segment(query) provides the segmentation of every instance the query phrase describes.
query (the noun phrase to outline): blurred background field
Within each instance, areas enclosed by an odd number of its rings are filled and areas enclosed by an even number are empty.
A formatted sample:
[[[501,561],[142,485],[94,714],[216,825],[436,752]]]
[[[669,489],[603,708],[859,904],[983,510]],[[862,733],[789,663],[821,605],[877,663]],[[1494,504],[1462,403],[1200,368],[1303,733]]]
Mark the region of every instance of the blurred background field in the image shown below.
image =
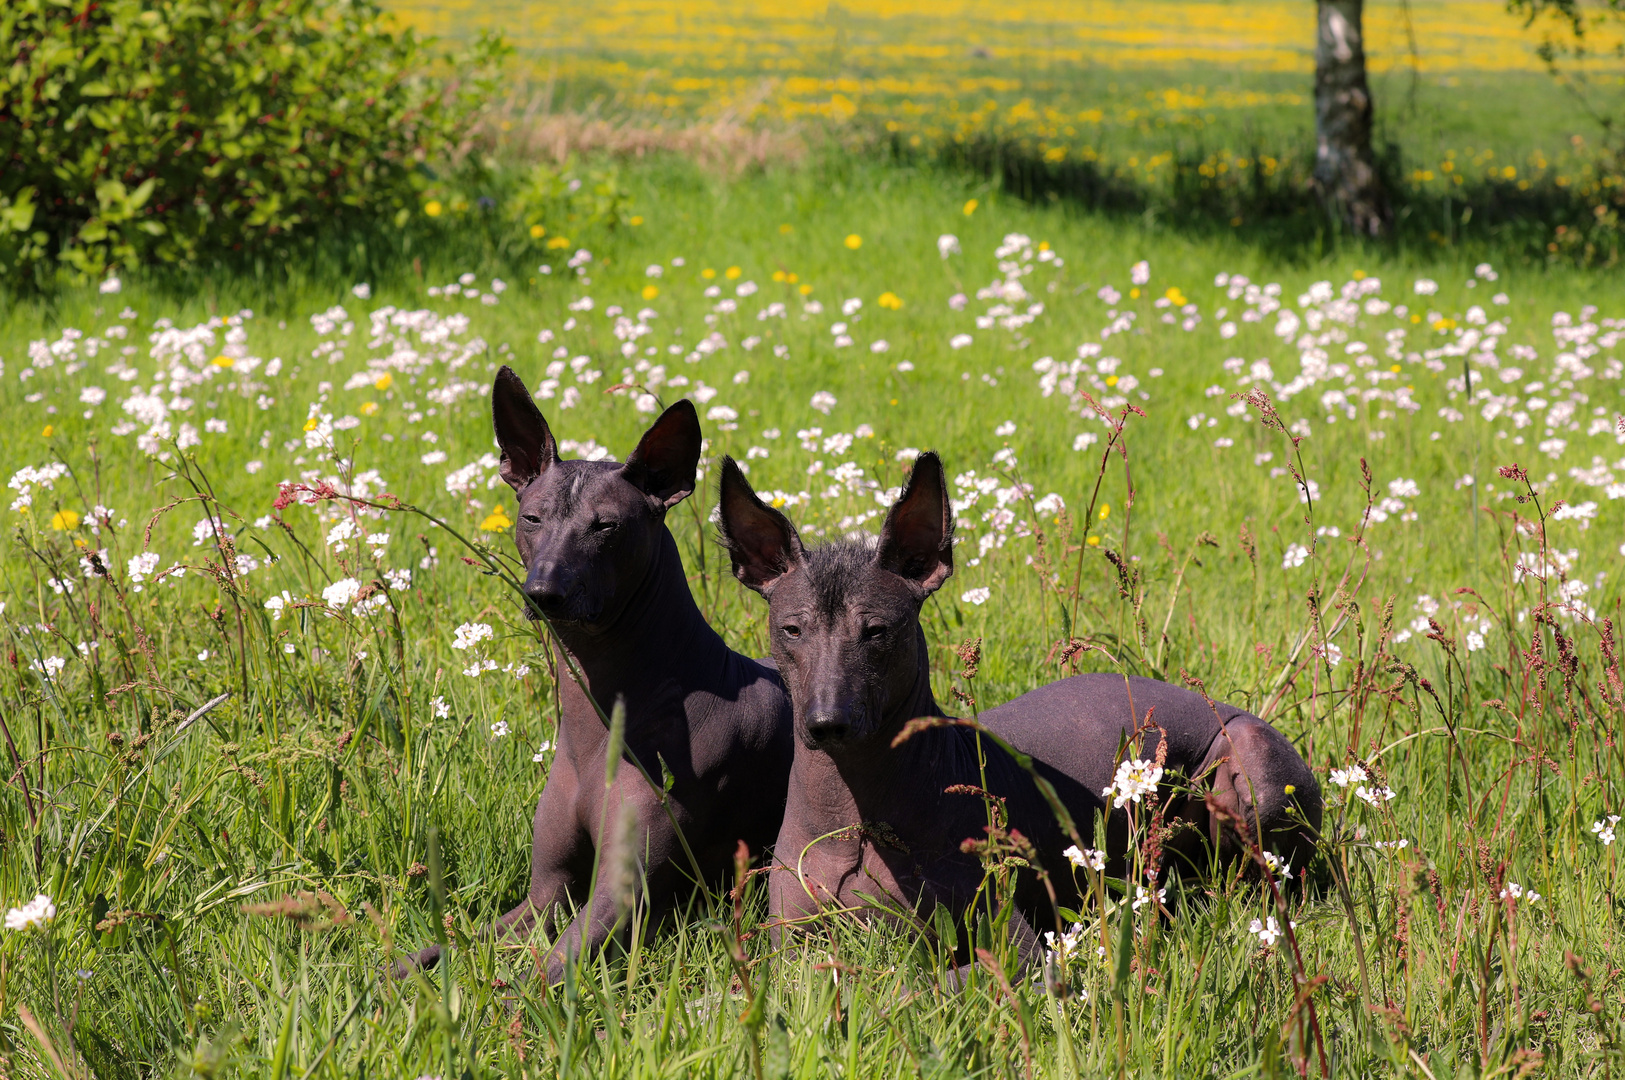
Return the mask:
[[[803,156],[827,139],[887,149],[902,161],[942,161],[1001,176],[1013,188],[1038,196],[1068,197],[1097,208],[1232,229],[1260,244],[1298,244],[1325,229],[1302,212],[1312,145],[1315,8],[1292,2],[1042,3],[998,7],[966,3],[855,5],[815,2],[762,6],[705,1],[584,5],[396,1],[387,6],[404,25],[457,39],[481,30],[501,31],[518,48],[515,85],[506,88],[490,133],[501,144],[560,157],[574,148],[636,150],[722,139],[709,153],[734,167]],[[1598,122],[1625,100],[1625,83],[1615,55],[1622,38],[1616,25],[1597,21],[1589,30],[1588,56],[1565,59],[1555,79],[1543,57],[1542,43],[1568,40],[1561,22],[1535,19],[1491,0],[1392,1],[1365,5],[1366,50],[1377,117],[1375,141],[1391,184],[1406,195],[1402,233],[1418,242],[1445,245],[1489,237],[1499,244],[1592,261],[1614,257],[1586,250],[1574,222],[1554,238],[1553,227],[1575,217],[1581,230],[1598,224],[1584,217],[1624,184]]]
[[[1102,154],[1154,177],[1158,152],[1183,144],[1234,150],[1311,131],[1316,12],[1303,3],[1107,2],[987,5],[964,3],[788,3],[771,7],[721,2],[557,4],[394,1],[386,6],[407,26],[453,38],[488,29],[503,33],[520,50],[517,70],[537,99],[525,107],[677,126],[715,120],[775,126],[813,119],[874,123],[914,149],[993,136],[1030,142],[1052,161]],[[1368,62],[1383,131],[1435,182],[1461,184],[1460,170],[1507,178],[1544,174],[1576,148],[1570,136],[1584,124],[1552,122],[1574,110],[1539,54],[1540,31],[1494,0],[1420,0],[1414,4],[1381,2],[1365,5]],[[1606,25],[1591,45],[1598,52],[1574,69],[1593,94],[1620,96],[1625,80],[1610,53],[1620,36]]]

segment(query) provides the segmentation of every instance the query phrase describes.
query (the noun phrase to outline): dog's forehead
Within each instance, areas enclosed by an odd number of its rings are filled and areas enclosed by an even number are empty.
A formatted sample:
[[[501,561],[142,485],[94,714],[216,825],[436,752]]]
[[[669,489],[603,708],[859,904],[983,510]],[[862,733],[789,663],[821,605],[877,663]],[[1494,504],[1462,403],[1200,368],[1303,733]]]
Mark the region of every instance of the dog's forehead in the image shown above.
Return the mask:
[[[773,596],[773,606],[785,610],[794,607],[830,625],[842,624],[859,612],[883,612],[910,606],[910,598],[901,581],[876,565],[873,545],[856,542],[838,542],[809,550],[802,566],[784,580]]]
[[[555,463],[520,493],[519,498],[526,509],[559,517],[568,516],[579,509],[636,502],[637,491],[620,476],[622,466],[618,463],[568,460]]]

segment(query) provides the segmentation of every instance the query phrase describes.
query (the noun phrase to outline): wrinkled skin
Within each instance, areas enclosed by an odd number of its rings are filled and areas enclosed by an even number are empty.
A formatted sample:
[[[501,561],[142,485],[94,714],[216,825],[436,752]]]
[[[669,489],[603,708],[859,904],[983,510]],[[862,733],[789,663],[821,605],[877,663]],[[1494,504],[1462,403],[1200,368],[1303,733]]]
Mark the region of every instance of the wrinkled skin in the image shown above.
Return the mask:
[[[945,716],[930,690],[927,644],[918,618],[923,603],[952,573],[952,516],[942,465],[934,454],[921,455],[875,544],[843,542],[807,550],[790,522],[758,499],[733,461],[724,460],[720,514],[723,538],[739,580],[768,599],[772,650],[793,702],[796,741],[787,808],[776,846],[769,908],[773,919],[800,919],[832,904],[903,921],[930,920],[940,904],[963,926],[983,868],[960,842],[985,837],[986,809],[979,796],[944,793],[950,785],[981,785],[977,734],[966,727],[935,727],[892,742],[912,718]],[[1221,813],[1211,812],[1202,797],[1175,796],[1170,815],[1187,823],[1167,844],[1163,865],[1201,873],[1246,853],[1233,821],[1243,824],[1256,843],[1298,867],[1308,859],[1323,811],[1317,781],[1291,744],[1264,721],[1220,702],[1153,680],[1087,673],[1058,681],[980,714],[981,724],[1031,758],[1066,806],[1087,845],[1128,738],[1145,724],[1136,755],[1153,760],[1166,733],[1164,799],[1180,778],[1210,792]],[[1064,907],[1080,905],[1063,852],[1070,843],[1027,771],[997,745],[982,739],[987,790],[1004,799],[1011,826],[1031,841]],[[1038,950],[1032,926],[1054,926],[1054,908],[1036,874],[1020,874],[1011,924],[1014,944],[1030,962]],[[1115,810],[1105,821],[1110,872],[1122,874],[1128,835],[1127,810]]]
[[[655,421],[625,463],[560,460],[552,434],[519,377],[503,366],[493,386],[493,419],[501,454],[500,473],[518,496],[516,543],[525,568],[524,593],[550,625],[562,709],[554,759],[535,811],[529,895],[495,924],[500,942],[523,943],[536,931],[553,934],[562,904],[580,910],[539,960],[551,982],[560,981],[567,956],[600,948],[621,922],[615,902],[615,868],[635,862],[651,926],[673,912],[693,890],[693,870],[671,821],[674,816],[708,881],[730,870],[739,840],[758,853],[775,838],[781,820],[792,753],[789,702],[774,667],[730,651],[705,621],[693,600],[665,513],[693,491],[702,436],[692,403],[680,400]],[[670,817],[643,776],[624,760],[612,787],[605,787],[608,733],[603,720],[619,697],[626,703],[626,749],[660,785],[670,780]],[[437,962],[440,949],[432,946],[401,965],[403,971]],[[583,676],[585,686],[571,677],[561,645]],[[595,853],[601,849],[599,883],[590,889]]]

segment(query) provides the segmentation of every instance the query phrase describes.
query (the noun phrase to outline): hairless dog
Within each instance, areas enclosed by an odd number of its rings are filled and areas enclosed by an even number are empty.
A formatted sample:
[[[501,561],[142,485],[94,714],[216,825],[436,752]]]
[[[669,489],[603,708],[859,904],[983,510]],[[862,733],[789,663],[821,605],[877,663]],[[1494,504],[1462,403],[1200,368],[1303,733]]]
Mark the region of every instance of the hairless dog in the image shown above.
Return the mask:
[[[639,863],[652,925],[675,908],[696,885],[687,845],[702,876],[715,879],[730,867],[740,839],[758,853],[774,839],[782,817],[792,750],[790,703],[774,666],[733,653],[705,620],[693,600],[665,512],[693,492],[702,439],[695,409],[685,398],[663,412],[624,463],[561,460],[548,425],[519,377],[505,365],[495,378],[492,400],[501,475],[518,496],[516,543],[527,573],[522,590],[553,631],[561,705],[556,752],[534,815],[529,892],[525,900],[497,921],[498,936],[523,941],[535,930],[552,931],[558,906],[570,901],[581,908],[543,960],[550,982],[561,979],[566,956],[603,946],[619,919],[612,868],[632,857]],[[603,719],[619,697],[626,704],[625,749],[669,795],[667,807],[639,770],[624,765],[605,789],[609,734]],[[439,959],[438,946],[423,950],[401,968],[432,965]],[[595,852],[604,871],[589,896]],[[634,817],[630,831],[617,826],[627,811]]]
[[[1066,907],[1079,903],[1062,851],[1070,843],[1028,772],[991,740],[982,739],[983,772],[974,731],[961,726],[928,726],[893,744],[910,719],[944,716],[930,690],[927,646],[919,619],[922,604],[952,573],[952,510],[940,460],[930,452],[919,457],[876,542],[845,541],[807,549],[786,517],[760,501],[731,458],[722,463],[721,534],[739,581],[768,599],[772,651],[793,701],[796,742],[788,803],[777,843],[769,907],[774,918],[795,920],[829,905],[868,911],[916,912],[929,919],[939,904],[962,922],[984,873],[976,857],[960,848],[967,838],[983,839],[987,809],[965,786],[981,786],[1004,801],[1010,826],[1028,837]],[[1164,861],[1200,870],[1214,856],[1232,860],[1244,850],[1232,821],[1269,852],[1295,864],[1309,856],[1323,811],[1317,781],[1293,746],[1263,719],[1157,680],[1085,673],[1060,680],[981,714],[980,723],[1029,758],[1052,785],[1088,842],[1126,741],[1140,731],[1139,757],[1154,758],[1166,739],[1165,769],[1209,791],[1220,812],[1210,811],[1205,798],[1175,796],[1169,774],[1160,797],[1174,796],[1171,814],[1191,823],[1168,840]],[[1020,877],[1011,922],[1019,951],[1031,961],[1036,943],[1028,917],[1053,919],[1050,900],[1035,874]],[[1107,849],[1120,868],[1129,836],[1126,809],[1107,817]]]

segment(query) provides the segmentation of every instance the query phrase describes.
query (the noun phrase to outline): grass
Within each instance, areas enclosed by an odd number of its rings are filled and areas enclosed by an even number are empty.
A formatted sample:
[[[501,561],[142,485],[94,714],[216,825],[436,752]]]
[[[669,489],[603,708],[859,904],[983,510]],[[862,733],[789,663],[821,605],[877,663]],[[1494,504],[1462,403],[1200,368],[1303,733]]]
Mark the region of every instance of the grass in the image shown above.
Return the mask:
[[[825,143],[884,148],[900,159],[966,165],[1026,197],[1058,198],[1207,235],[1237,235],[1282,257],[1327,251],[1339,233],[1312,195],[1314,9],[1300,4],[1122,0],[1087,4],[1033,4],[991,15],[971,5],[900,2],[854,8],[814,2],[759,6],[706,0],[654,4],[625,0],[573,8],[511,0],[482,4],[393,0],[389,11],[410,26],[455,37],[496,28],[518,47],[509,97],[487,126],[495,141],[539,154],[617,145],[634,154],[650,143],[721,143],[706,152],[739,168],[767,154],[783,160]],[[1364,18],[1380,170],[1395,211],[1395,242],[1471,258],[1512,258],[1612,266],[1618,262],[1625,181],[1610,126],[1625,85],[1603,56],[1615,45],[1619,27],[1602,17],[1590,23],[1589,59],[1565,58],[1555,79],[1537,53],[1542,42],[1565,43],[1558,23],[1525,21],[1493,0],[1366,4]]]
[[[0,797],[0,901],[49,894],[58,911],[48,928],[0,935],[0,1030],[10,1076],[749,1076],[758,1038],[764,1076],[1281,1075],[1307,1070],[1342,1075],[1606,1075],[1620,1064],[1617,856],[1592,830],[1623,801],[1617,647],[1603,626],[1620,602],[1616,326],[1625,304],[1611,278],[1564,269],[1490,268],[1397,254],[1275,264],[1257,249],[1014,200],[952,174],[848,162],[721,181],[660,159],[626,170],[641,225],[587,241],[592,261],[493,285],[492,267],[436,260],[357,295],[336,281],[269,290],[229,277],[182,296],[156,281],[12,306],[0,318],[1,472],[65,466],[48,484],[15,480],[0,580],[8,663],[0,680],[9,780]],[[957,644],[981,636],[986,658],[972,690],[985,707],[1058,677],[1057,642],[1087,640],[1077,666],[1199,678],[1211,693],[1266,713],[1320,770],[1333,800],[1314,885],[1292,909],[1300,958],[1248,931],[1270,912],[1257,885],[1225,880],[1172,885],[1170,918],[1117,905],[1078,916],[1133,943],[1129,967],[1073,959],[1065,995],[984,978],[958,996],[937,990],[945,959],[915,939],[833,921],[775,951],[763,933],[743,942],[764,1007],[755,1027],[727,948],[765,914],[756,880],[738,922],[727,903],[703,904],[679,928],[583,964],[560,989],[523,979],[529,954],[479,940],[477,928],[523,895],[531,811],[546,776],[554,695],[535,630],[454,533],[505,556],[510,495],[493,483],[485,395],[498,361],[540,387],[557,348],[566,364],[543,407],[559,437],[625,454],[649,418],[638,397],[705,396],[706,485],[670,519],[702,609],[734,647],[761,655],[763,605],[722,572],[709,525],[718,455],[732,452],[811,534],[873,525],[907,447],[939,449],[966,498],[958,573],[925,610],[939,699],[958,683]],[[402,511],[352,518],[336,503],[273,509],[279,482],[309,475],[390,492],[445,523]],[[379,977],[392,956],[445,932],[458,943],[449,966],[400,984]],[[664,380],[622,358],[612,304],[644,319]],[[1060,379],[1127,406],[1125,457],[1103,453],[1112,432]],[[1003,242],[1029,297],[983,328]],[[1297,447],[1232,397],[1258,388],[1307,436]],[[1370,806],[1329,775],[1356,762],[1397,797]],[[1280,310],[1246,321],[1273,293],[1214,283],[1220,273],[1279,286]],[[475,654],[453,648],[454,628],[473,621],[496,629]],[[1389,310],[1338,305],[1375,278]],[[374,336],[369,319],[387,305],[414,315]],[[1318,348],[1332,369],[1284,392]],[[441,290],[465,271],[491,303]],[[354,591],[399,571],[380,607]],[[1462,401],[1463,366],[1496,400]],[[1288,465],[1315,483],[1305,505]],[[112,576],[84,572],[92,548]],[[1531,485],[1496,474],[1516,461]],[[1359,527],[1370,501],[1386,519]]]

